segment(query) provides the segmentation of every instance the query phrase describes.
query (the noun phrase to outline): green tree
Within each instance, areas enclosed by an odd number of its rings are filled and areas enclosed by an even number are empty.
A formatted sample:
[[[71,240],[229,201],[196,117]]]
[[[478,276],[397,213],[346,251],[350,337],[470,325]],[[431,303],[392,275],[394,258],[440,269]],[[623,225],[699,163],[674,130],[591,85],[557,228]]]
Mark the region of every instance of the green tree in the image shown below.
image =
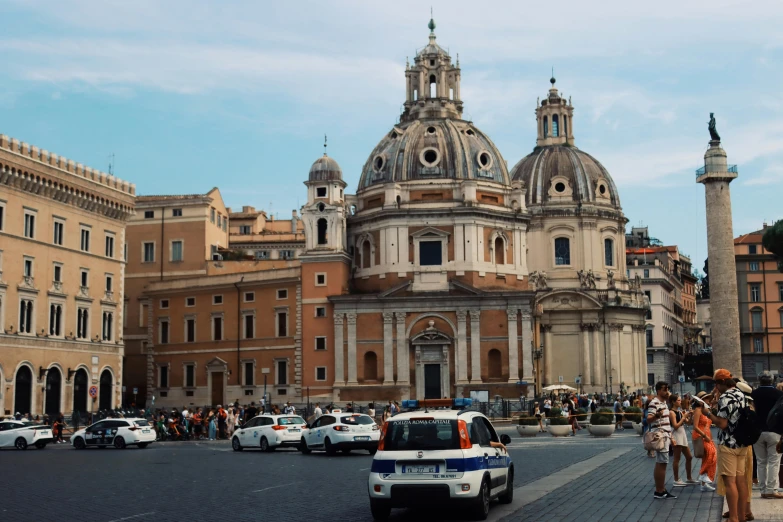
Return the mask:
[[[783,273],[783,220],[779,220],[765,230],[762,239],[762,244],[765,249],[777,257],[778,270]]]

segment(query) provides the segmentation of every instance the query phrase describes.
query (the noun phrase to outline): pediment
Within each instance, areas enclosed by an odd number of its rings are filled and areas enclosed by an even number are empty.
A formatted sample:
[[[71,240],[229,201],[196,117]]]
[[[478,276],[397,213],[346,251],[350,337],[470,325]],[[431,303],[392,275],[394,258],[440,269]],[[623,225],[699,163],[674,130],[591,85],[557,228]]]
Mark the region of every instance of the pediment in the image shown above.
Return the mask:
[[[207,368],[223,368],[223,369],[227,368],[228,363],[224,360],[219,357],[215,357],[209,361],[206,365]]]
[[[591,295],[574,290],[565,289],[546,293],[538,297],[536,301],[538,305],[542,306],[544,310],[581,310],[588,309],[601,308],[604,306]]]
[[[411,234],[411,237],[416,238],[447,238],[450,234],[442,230],[431,227],[426,227],[422,229]]]

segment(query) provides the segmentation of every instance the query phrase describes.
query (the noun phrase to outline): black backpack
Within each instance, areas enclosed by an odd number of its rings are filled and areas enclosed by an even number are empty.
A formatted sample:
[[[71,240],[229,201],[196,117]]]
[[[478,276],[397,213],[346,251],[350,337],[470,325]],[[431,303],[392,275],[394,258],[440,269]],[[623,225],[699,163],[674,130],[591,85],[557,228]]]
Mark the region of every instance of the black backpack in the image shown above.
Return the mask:
[[[768,430],[778,434],[783,435],[783,398],[781,396],[771,410],[766,420]]]
[[[748,407],[746,398],[744,406],[740,407],[738,420],[733,435],[738,445],[744,447],[751,446],[757,442],[761,435],[761,430],[758,425],[756,412]]]

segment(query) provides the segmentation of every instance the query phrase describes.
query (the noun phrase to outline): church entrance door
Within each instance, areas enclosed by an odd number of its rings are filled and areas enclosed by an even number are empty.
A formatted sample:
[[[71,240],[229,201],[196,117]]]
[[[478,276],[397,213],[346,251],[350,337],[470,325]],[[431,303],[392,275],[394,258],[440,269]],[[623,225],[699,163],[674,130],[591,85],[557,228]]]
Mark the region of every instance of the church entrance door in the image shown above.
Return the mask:
[[[442,398],[441,387],[441,364],[424,364],[424,399],[437,399]]]

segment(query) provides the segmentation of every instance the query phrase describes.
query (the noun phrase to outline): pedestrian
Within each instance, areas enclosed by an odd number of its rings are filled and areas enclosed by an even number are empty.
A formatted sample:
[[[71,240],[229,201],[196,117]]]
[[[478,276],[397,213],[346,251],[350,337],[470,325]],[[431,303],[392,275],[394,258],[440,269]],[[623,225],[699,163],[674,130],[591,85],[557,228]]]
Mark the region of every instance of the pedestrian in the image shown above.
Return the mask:
[[[541,411],[539,407],[539,403],[535,401],[534,406],[534,414],[538,422],[539,428],[539,432],[543,432],[545,431],[543,425],[542,415]]]
[[[552,403],[550,399],[549,398],[545,398],[543,406],[544,413],[545,417],[550,417],[550,411],[552,407]]]
[[[247,422],[256,416],[258,411],[253,400],[251,403],[249,407],[245,409],[244,415],[243,418],[243,422]]]
[[[368,406],[368,410],[367,414],[374,420],[375,420],[376,410],[375,412],[374,404],[373,403],[369,403]]]
[[[60,444],[65,442],[62,435],[65,424],[63,412],[60,412],[56,419],[55,418],[53,429],[54,433],[55,443]]]
[[[216,418],[217,416],[218,438],[221,439],[225,439],[226,437],[227,419],[228,415],[225,409],[219,404],[217,407]]]
[[[747,458],[748,448],[739,445],[734,436],[740,417],[740,410],[746,407],[747,402],[743,393],[736,388],[736,384],[729,371],[725,369],[717,369],[713,377],[719,396],[716,413],[704,407],[702,413],[707,416],[720,430],[718,437],[718,469],[719,483],[718,494],[724,489],[729,511],[728,522],[738,522],[746,520],[746,512],[749,492],[745,475],[753,472],[747,468]]]
[[[193,426],[193,431],[194,437],[198,440],[203,439],[202,430],[203,415],[202,408],[198,408],[191,418]]]
[[[210,441],[216,440],[217,434],[217,421],[216,416],[214,410],[210,409],[207,420],[209,428],[208,433],[208,437]]]
[[[290,401],[289,400],[284,408],[284,414],[288,415],[292,415],[295,414],[295,408],[292,406]]]
[[[235,427],[237,417],[237,413],[234,407],[229,406],[229,408],[227,411],[226,427],[227,431],[227,437],[229,437],[233,434]]]
[[[673,448],[673,457],[672,468],[674,479],[673,487],[683,487],[698,483],[692,479],[692,456],[688,442],[688,438],[684,426],[691,418],[691,412],[682,411],[682,398],[677,394],[672,394],[669,399],[670,411],[670,424],[672,428],[672,437],[671,441]],[[679,464],[681,455],[685,455],[686,482],[679,479]]]
[[[715,488],[711,484],[715,479],[717,463],[717,451],[711,433],[711,422],[707,416],[703,414],[701,407],[696,407],[693,411],[693,428],[692,437],[695,449],[698,442],[702,447],[702,463],[700,469],[699,480],[702,492],[715,491]],[[696,397],[706,402],[711,406],[714,401],[712,395],[708,395],[705,391],[700,391]],[[698,401],[693,401],[699,404]]]
[[[572,394],[566,401],[564,405],[568,412],[569,422],[571,426],[572,430],[572,436],[576,436],[576,432],[578,428],[576,407],[574,397]]]
[[[353,413],[353,403],[348,403],[346,406],[346,407],[345,411],[349,413]]]
[[[773,385],[774,379],[771,373],[765,371],[758,376],[760,386],[752,392],[751,396],[754,400],[756,412],[756,421],[761,432],[759,440],[752,446],[758,465],[758,476],[761,489],[761,498],[783,499],[783,494],[777,493],[778,477],[781,460],[781,455],[776,451],[776,447],[781,437],[769,429],[766,420],[773,406],[783,396],[783,392],[776,389]]]
[[[623,409],[621,401],[619,395],[614,402],[614,410],[616,423],[615,426],[616,430],[622,431],[624,430],[623,423]]]
[[[676,499],[677,497],[668,492],[665,487],[666,470],[669,460],[669,452],[671,433],[671,428],[669,411],[667,401],[669,394],[669,386],[667,382],[660,381],[655,384],[656,396],[648,402],[647,417],[650,431],[662,432],[664,439],[664,448],[660,451],[656,451],[656,463],[654,471],[655,488],[654,499]]]
[[[323,412],[320,406],[320,403],[316,403],[314,411],[314,420],[320,418],[323,414]]]

